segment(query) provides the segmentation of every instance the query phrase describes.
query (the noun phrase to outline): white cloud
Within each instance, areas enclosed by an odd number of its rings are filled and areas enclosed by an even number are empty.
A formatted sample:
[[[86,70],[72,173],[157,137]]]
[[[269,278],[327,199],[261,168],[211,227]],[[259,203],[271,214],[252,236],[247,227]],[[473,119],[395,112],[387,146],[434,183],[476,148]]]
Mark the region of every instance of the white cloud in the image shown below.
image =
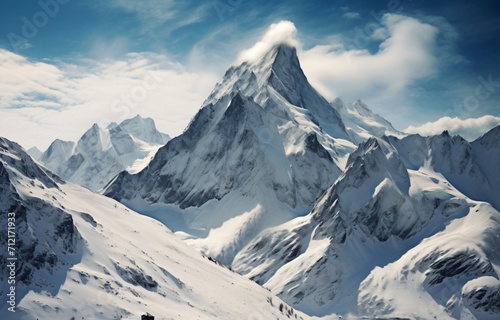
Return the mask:
[[[160,25],[167,21],[174,19],[178,12],[176,8],[176,1],[172,0],[154,0],[144,1],[140,2],[131,0],[111,0],[107,2],[107,5],[124,10],[128,12],[137,14],[141,20],[152,22],[156,23]]]
[[[392,97],[403,92],[406,87],[418,80],[431,76],[436,73],[438,60],[435,55],[436,40],[439,30],[433,26],[422,22],[416,19],[400,15],[387,14],[383,16],[381,27],[387,32],[386,36],[380,28],[376,30],[377,38],[387,38],[380,44],[378,52],[371,53],[366,49],[347,49],[339,43],[334,43],[327,45],[320,45],[299,54],[303,68],[311,83],[324,95],[330,99],[340,96],[350,99],[362,98],[368,100],[384,97]]]
[[[291,46],[298,47],[299,43],[296,39],[297,30],[295,26],[292,22],[288,21],[280,21],[279,23],[271,24],[267,31],[261,40],[249,49],[245,50],[241,52],[238,58],[238,64],[245,61],[254,62],[260,59],[274,46],[278,44],[283,43],[287,44]]]
[[[494,127],[500,124],[500,117],[496,117],[489,115],[478,118],[471,118],[462,120],[457,118],[444,117],[434,122],[428,122],[418,127],[412,126],[408,127],[404,132],[412,134],[417,133],[424,136],[436,135],[441,133],[446,130],[452,135],[459,135],[467,140],[471,141],[479,137]]]
[[[345,12],[343,15],[344,18],[351,19],[357,19],[361,18],[360,14],[357,12]]]
[[[16,141],[27,147],[36,145],[42,149],[47,147],[50,142],[56,138],[76,140],[94,123],[118,122],[139,114],[145,117],[152,117],[160,130],[174,136],[180,134],[212,89],[218,77],[212,73],[187,71],[180,65],[170,61],[168,56],[146,53],[130,53],[124,59],[104,62],[88,61],[79,66],[74,64],[34,62],[6,50],[0,50],[0,135]]]

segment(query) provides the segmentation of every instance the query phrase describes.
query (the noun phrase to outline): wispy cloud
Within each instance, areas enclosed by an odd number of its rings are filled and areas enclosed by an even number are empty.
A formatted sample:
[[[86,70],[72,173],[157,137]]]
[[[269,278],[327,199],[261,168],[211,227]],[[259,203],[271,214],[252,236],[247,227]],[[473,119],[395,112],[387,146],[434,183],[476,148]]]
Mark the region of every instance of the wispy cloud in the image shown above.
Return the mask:
[[[202,3],[190,1],[166,0],[153,0],[145,1],[123,0],[110,0],[105,3],[112,8],[120,9],[136,15],[141,21],[141,28],[146,32],[153,28],[157,28],[168,24],[167,32],[170,32],[181,27],[202,21],[208,14],[212,8],[212,3]]]
[[[104,62],[87,61],[81,65],[32,61],[14,53],[0,49],[0,135],[13,137],[19,142],[27,147],[34,145],[44,148],[55,138],[75,140],[93,123],[103,123],[122,120],[138,114],[153,117],[157,123],[159,129],[172,135],[180,134],[213,87],[218,77],[210,72],[188,72],[179,64],[162,55],[150,53],[130,53],[123,59]]]
[[[416,81],[430,76],[437,72],[436,41],[439,31],[436,27],[422,22],[416,19],[400,15],[385,14],[381,25],[387,33],[387,38],[381,43],[377,52],[373,53],[365,49],[346,49],[343,43],[334,43],[326,45],[320,45],[301,53],[301,61],[305,71],[310,80],[317,89],[330,99],[336,96],[342,96],[352,100],[362,95],[365,100],[377,96],[392,96],[403,91],[409,85]]]
[[[459,135],[468,140],[471,141],[479,137],[494,127],[500,124],[500,117],[496,117],[489,115],[478,118],[461,119],[455,118],[445,117],[433,122],[428,122],[420,126],[411,126],[404,130],[405,132],[410,134],[417,133],[424,136],[436,135],[441,133],[446,130],[452,135]]]
[[[357,12],[345,12],[343,15],[344,18],[351,19],[357,19],[361,18],[360,14]]]
[[[112,7],[124,10],[128,12],[137,14],[141,20],[157,24],[162,24],[167,21],[174,19],[179,12],[176,1],[172,0],[153,0],[147,1],[119,0],[111,0],[106,3]]]

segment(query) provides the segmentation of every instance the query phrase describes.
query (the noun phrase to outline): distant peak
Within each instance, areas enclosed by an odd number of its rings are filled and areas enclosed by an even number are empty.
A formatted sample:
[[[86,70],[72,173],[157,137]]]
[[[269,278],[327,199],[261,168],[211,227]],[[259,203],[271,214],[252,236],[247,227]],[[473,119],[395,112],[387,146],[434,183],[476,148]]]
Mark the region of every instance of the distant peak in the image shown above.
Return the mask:
[[[441,136],[446,137],[450,137],[449,131],[448,130],[444,130],[441,135]]]
[[[130,119],[130,121],[142,121],[146,119],[142,117],[141,118],[140,114],[137,114],[136,116]]]
[[[139,114],[138,114],[134,117],[129,119],[123,120],[120,124],[120,125],[133,124],[150,124],[153,122],[154,124],[154,120],[148,117],[146,118],[143,117]]]
[[[491,129],[487,132],[475,140],[476,141],[488,141],[486,140],[493,141],[498,141],[498,140],[500,137],[500,124]]]
[[[58,138],[57,138],[49,145],[49,149],[51,148],[55,148],[57,145],[57,147],[62,146],[67,146],[71,145],[71,146],[75,143],[71,141],[65,141]]]
[[[346,109],[347,108],[347,104],[346,103],[342,98],[338,97],[337,97],[332,101],[330,102],[330,106],[331,104],[335,109],[339,110],[338,111],[342,109]]]
[[[355,102],[356,105],[361,105],[359,106],[367,107],[366,103],[361,99],[357,99]]]

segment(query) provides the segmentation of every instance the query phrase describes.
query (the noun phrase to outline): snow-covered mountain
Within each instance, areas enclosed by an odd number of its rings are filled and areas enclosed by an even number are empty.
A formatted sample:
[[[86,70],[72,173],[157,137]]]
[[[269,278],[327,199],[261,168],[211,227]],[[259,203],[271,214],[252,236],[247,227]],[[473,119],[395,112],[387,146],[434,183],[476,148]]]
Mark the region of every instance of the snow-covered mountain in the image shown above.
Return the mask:
[[[345,172],[318,201],[310,214],[264,231],[250,243],[235,257],[232,266],[234,270],[262,284],[297,308],[311,315],[328,315],[332,313],[410,319],[494,319],[500,312],[500,236],[500,213],[488,203],[471,200],[457,189],[468,186],[465,177],[456,189],[447,178],[449,172],[462,172],[466,178],[479,168],[471,164],[475,159],[462,157],[463,139],[444,135],[426,138],[411,136],[400,140],[394,137],[372,138],[351,154]],[[430,149],[418,154],[428,156],[420,163],[412,162],[413,139],[422,139]],[[472,144],[499,147],[495,136],[496,128]],[[491,165],[500,163],[499,155],[489,159]],[[491,179],[499,180],[500,176],[491,175]],[[477,150],[478,157],[486,156]]]
[[[372,136],[378,137],[387,136],[403,137],[405,134],[402,133],[393,128],[391,123],[377,114],[373,113],[362,100],[358,100],[353,103],[348,103],[340,98],[336,98],[330,103],[340,115],[345,125],[347,130],[356,144],[360,143],[367,140]]]
[[[440,135],[429,137],[422,137],[418,135],[413,135],[400,139],[390,137],[389,139],[398,151],[406,166],[411,169],[427,168],[440,173],[458,190],[471,199],[490,202],[498,210],[500,210],[500,126],[497,126],[471,143],[459,136],[451,136],[445,131]]]
[[[12,229],[16,236],[13,255],[8,255],[7,248],[0,256],[0,261],[4,267],[14,262],[15,284],[8,282],[8,273],[2,272],[0,276],[0,294],[4,297],[12,292],[10,286],[15,287],[15,313],[8,310],[9,304],[4,301],[0,309],[0,319],[139,319],[146,311],[160,319],[290,319],[309,319],[304,314],[296,311],[265,289],[204,257],[181,241],[161,223],[132,211],[112,199],[96,194],[85,188],[65,182],[32,160],[20,146],[6,139],[0,138],[0,223],[5,226],[0,232],[2,239],[13,238],[7,235],[8,218],[14,217]]]
[[[27,152],[33,159],[38,160],[41,156],[43,153],[43,152],[39,150],[36,146],[33,147],[27,150]]]
[[[121,171],[126,170],[133,172],[141,171],[149,162],[158,149],[170,139],[168,135],[159,132],[156,128],[154,121],[150,118],[142,118],[138,115],[119,124],[112,123],[104,129],[95,124],[83,135],[77,143],[64,141],[57,139],[49,147],[38,159],[49,169],[67,181],[79,184],[95,191],[100,189]]]
[[[239,249],[264,228],[284,222],[309,210],[314,202],[335,180],[343,170],[347,156],[355,147],[338,112],[310,85],[300,67],[295,48],[283,44],[275,46],[257,63],[245,62],[228,70],[183,134],[175,138],[160,149],[148,167],[136,174],[123,172],[105,189],[105,194],[116,199],[141,212],[158,218],[176,231],[181,231],[197,238],[189,241],[204,252],[229,265]]]
[[[228,70],[183,134],[173,139],[160,149],[147,167],[136,174],[122,172],[105,188],[104,193],[139,212],[157,219],[172,229],[189,244],[243,275],[263,285],[292,305],[310,315],[392,319],[492,319],[498,314],[500,217],[498,203],[500,173],[499,128],[494,129],[473,143],[445,134],[433,137],[406,136],[396,131],[389,122],[370,111],[361,100],[349,105],[338,98],[330,104],[310,86],[300,66],[295,49],[285,44],[276,45],[258,62],[245,62]]]
[[[75,147],[75,143],[71,141],[64,141],[59,139],[55,139],[51,144],[45,152],[43,152],[41,156],[37,159],[49,168],[51,168],[55,173],[57,168],[66,162],[71,156]]]

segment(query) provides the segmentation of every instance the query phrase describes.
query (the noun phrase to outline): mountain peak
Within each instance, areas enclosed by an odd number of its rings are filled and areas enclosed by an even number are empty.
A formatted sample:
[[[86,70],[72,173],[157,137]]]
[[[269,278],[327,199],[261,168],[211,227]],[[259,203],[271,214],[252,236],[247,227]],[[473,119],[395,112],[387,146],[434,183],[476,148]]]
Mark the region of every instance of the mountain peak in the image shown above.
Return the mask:
[[[499,138],[500,140],[500,124],[496,126],[488,131],[480,137],[475,140],[475,142],[478,141],[488,141],[486,140],[494,141],[498,141]]]
[[[139,114],[138,113],[135,117],[128,119],[124,120],[119,124],[121,125],[131,123],[143,123],[150,122],[153,120],[150,118],[144,118]]]
[[[256,47],[252,53],[247,55],[247,59],[239,65],[234,65],[230,67],[202,106],[217,105],[220,101],[226,107],[228,102],[236,92],[240,92],[243,96],[252,98],[254,102],[262,106],[269,105],[281,105],[285,101],[284,109],[294,113],[291,109],[298,108],[307,110],[306,114],[310,121],[317,124],[321,124],[323,130],[333,137],[350,141],[352,139],[348,133],[337,111],[312,87],[302,69],[299,60],[296,47],[287,42],[282,41],[276,44],[262,44],[264,48]],[[259,56],[259,61],[255,58]]]
[[[296,47],[290,45],[286,43],[282,43],[275,45],[273,48],[274,51],[276,51],[276,56],[275,60],[282,59],[284,58],[289,60],[293,60],[297,62],[298,62],[297,52]]]
[[[449,131],[448,130],[444,130],[441,134],[440,136],[445,137],[450,137]]]
[[[41,149],[40,151],[36,146],[34,146],[27,150],[27,152],[33,159],[37,160],[41,157],[42,153]]]
[[[171,138],[157,130],[153,118],[142,118],[139,114],[131,119],[125,120],[118,124],[113,122],[104,127],[94,124],[80,138],[77,143],[63,141],[57,138],[40,157],[40,161],[49,169],[67,181],[79,184],[93,190],[99,190],[117,174],[123,170],[137,171],[142,169],[156,152],[158,148],[166,143]]]
[[[295,47],[283,42],[284,43],[279,43],[275,45],[259,60],[254,64],[258,65],[262,65],[270,67],[274,67],[277,63],[281,64],[283,63],[287,63],[300,66],[297,54],[297,51]]]

